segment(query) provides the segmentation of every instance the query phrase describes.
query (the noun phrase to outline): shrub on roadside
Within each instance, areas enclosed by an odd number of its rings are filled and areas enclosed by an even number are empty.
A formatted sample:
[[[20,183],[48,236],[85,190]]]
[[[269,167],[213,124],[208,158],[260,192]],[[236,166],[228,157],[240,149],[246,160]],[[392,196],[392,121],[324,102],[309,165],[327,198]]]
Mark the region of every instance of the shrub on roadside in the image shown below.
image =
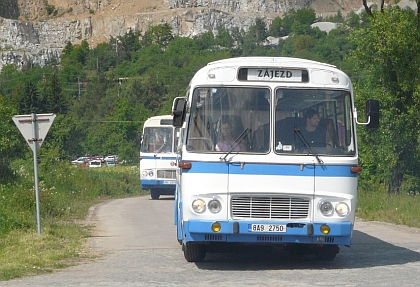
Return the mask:
[[[64,221],[84,218],[90,206],[103,199],[140,194],[140,187],[137,167],[118,167],[111,169],[104,168],[94,169],[72,166],[67,162],[57,161],[53,164],[38,164],[38,175],[41,219],[47,222]],[[11,166],[16,178],[14,182],[0,185],[0,236],[12,230],[32,228],[36,225],[36,207],[33,164],[29,161],[17,160]]]

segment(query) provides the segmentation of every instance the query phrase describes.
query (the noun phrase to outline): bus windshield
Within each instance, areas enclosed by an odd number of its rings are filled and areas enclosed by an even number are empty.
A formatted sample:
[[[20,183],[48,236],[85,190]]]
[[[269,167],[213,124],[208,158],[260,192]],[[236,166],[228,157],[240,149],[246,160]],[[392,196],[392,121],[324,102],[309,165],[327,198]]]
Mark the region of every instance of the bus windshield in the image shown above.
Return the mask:
[[[173,131],[173,127],[145,127],[143,133],[143,137],[141,149],[141,152],[158,153],[169,153],[174,151],[174,146]]]
[[[268,153],[272,151],[280,155],[288,154],[301,155],[313,154],[332,155],[355,155],[355,147],[351,117],[351,100],[349,91],[326,89],[279,88],[273,90],[267,87],[215,87],[199,87],[194,90],[191,105],[187,136],[187,150],[191,152],[220,153]],[[274,121],[274,128],[270,129],[270,121]]]

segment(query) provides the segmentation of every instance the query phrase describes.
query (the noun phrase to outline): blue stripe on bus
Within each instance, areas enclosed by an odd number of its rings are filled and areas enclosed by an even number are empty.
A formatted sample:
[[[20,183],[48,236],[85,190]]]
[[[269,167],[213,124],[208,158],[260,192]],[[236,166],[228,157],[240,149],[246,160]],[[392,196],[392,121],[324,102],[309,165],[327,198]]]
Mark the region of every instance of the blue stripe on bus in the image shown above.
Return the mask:
[[[240,163],[233,163],[229,164],[224,162],[219,163],[211,162],[192,162],[192,166],[191,169],[183,169],[183,173],[227,173],[228,167],[230,174],[266,175],[314,176],[313,175],[324,177],[357,177],[357,174],[350,172],[350,165],[319,165],[315,166],[311,165],[304,165],[302,170],[300,164],[273,164],[251,163],[245,163],[242,167]]]

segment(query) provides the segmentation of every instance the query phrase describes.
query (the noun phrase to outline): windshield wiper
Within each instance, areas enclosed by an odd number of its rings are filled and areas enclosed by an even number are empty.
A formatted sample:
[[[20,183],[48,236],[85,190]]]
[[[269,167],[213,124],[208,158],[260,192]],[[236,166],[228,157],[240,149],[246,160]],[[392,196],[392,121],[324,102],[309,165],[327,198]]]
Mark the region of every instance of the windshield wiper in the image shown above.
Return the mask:
[[[167,145],[167,141],[165,139],[164,142],[161,147],[157,150],[155,152],[155,156],[156,158],[157,154],[161,152],[162,149],[163,151],[163,148]]]
[[[323,161],[315,151],[309,144],[301,132],[301,130],[295,128],[294,131],[295,133],[299,138],[305,146],[306,149],[309,150],[310,153],[315,156],[315,157],[320,164],[321,164],[325,163]]]
[[[247,128],[234,140],[235,143],[228,151],[224,156],[220,157],[220,160],[222,160],[226,161],[227,156],[233,151],[235,147],[239,145],[242,140],[248,135],[251,129]]]

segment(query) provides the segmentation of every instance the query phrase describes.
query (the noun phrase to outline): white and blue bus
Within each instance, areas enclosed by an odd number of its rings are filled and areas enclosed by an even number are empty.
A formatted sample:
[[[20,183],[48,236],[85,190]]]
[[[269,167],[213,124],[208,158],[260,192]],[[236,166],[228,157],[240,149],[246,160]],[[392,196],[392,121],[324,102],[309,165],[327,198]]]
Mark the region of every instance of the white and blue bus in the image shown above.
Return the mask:
[[[146,120],[143,127],[140,154],[140,179],[142,190],[150,190],[151,199],[159,199],[160,195],[174,195],[175,191],[176,173],[176,156],[175,149],[178,141],[177,132],[179,129],[172,127],[172,115],[165,115],[152,117]]]
[[[331,260],[335,258],[340,245],[350,246],[354,226],[357,192],[357,178],[360,171],[356,138],[356,126],[357,118],[351,81],[348,76],[334,66],[318,62],[294,58],[270,57],[242,57],[212,62],[198,71],[191,80],[186,96],[174,99],[173,108],[173,126],[182,128],[177,161],[177,182],[175,200],[175,223],[177,227],[177,238],[182,247],[186,261],[192,262],[203,261],[207,252],[217,252],[219,247],[229,244],[273,244],[284,247],[290,251],[316,255],[319,260]],[[369,99],[366,106],[366,122],[361,123],[371,128],[377,128],[379,124],[379,102]],[[316,132],[321,135],[313,136],[310,132]]]

